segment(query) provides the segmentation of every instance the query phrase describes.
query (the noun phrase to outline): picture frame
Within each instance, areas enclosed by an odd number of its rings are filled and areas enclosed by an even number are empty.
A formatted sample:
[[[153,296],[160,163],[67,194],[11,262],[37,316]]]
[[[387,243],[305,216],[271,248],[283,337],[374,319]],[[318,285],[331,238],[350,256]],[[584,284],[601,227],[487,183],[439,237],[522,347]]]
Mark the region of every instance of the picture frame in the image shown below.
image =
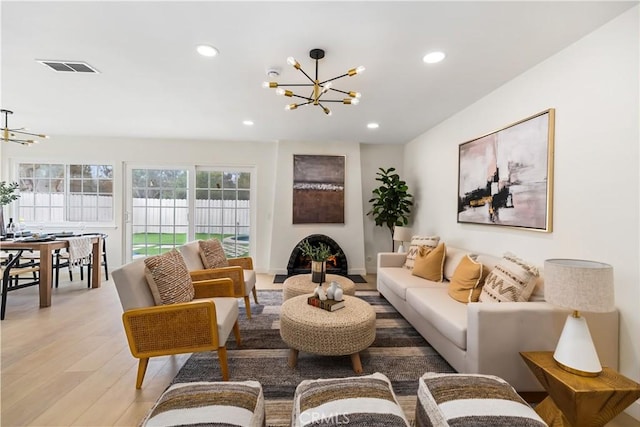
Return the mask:
[[[294,154],[293,163],[293,224],[344,224],[344,205],[345,171],[346,156],[342,155],[302,155]]]
[[[472,140],[459,144],[458,169],[458,194],[457,223],[465,223],[510,227],[543,232],[552,232],[553,206],[553,168],[555,121],[555,109],[550,108],[493,132]]]

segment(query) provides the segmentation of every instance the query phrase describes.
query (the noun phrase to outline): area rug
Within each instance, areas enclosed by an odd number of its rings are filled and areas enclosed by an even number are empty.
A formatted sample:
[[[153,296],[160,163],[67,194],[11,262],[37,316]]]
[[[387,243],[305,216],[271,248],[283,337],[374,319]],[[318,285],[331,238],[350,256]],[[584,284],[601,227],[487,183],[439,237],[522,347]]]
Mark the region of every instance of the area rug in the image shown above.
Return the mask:
[[[366,279],[362,276],[360,275],[348,275],[345,277],[347,277],[355,283],[367,283]],[[284,283],[284,282],[289,276],[285,274],[277,274],[275,275],[274,276],[273,283]]]
[[[354,376],[349,356],[327,357],[300,352],[297,365],[293,370],[287,366],[289,350],[279,335],[279,312],[282,301],[282,291],[258,291],[258,304],[251,304],[252,320],[247,320],[242,303],[239,322],[243,344],[239,350],[232,337],[227,343],[230,380],[257,380],[262,384],[266,405],[268,426],[281,426],[290,425],[291,405],[296,386],[305,379]],[[381,372],[388,376],[407,416],[413,418],[419,377],[426,372],[455,372],[451,367],[402,317],[390,304],[375,291],[357,291],[356,295],[371,304],[376,312],[376,338],[371,347],[360,353],[364,374]],[[172,382],[221,381],[220,369],[216,352],[193,353]]]

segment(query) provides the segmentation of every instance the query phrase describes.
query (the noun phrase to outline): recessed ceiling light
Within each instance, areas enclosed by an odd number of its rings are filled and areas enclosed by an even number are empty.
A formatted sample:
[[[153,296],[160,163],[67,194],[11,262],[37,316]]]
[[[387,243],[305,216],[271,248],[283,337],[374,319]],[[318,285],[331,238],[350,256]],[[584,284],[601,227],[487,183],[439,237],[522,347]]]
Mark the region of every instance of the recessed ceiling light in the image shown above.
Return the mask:
[[[254,124],[255,123],[251,120],[244,120],[242,123],[246,126],[253,126]]]
[[[367,124],[367,128],[371,129],[375,129],[379,128],[379,124],[377,123],[372,122]]]
[[[208,45],[198,45],[197,48],[198,53],[202,55],[203,56],[209,57],[213,57],[218,56],[219,52],[215,47]]]
[[[423,57],[423,61],[430,64],[437,63],[441,61],[445,58],[446,55],[442,52],[438,51],[433,52],[429,53]]]

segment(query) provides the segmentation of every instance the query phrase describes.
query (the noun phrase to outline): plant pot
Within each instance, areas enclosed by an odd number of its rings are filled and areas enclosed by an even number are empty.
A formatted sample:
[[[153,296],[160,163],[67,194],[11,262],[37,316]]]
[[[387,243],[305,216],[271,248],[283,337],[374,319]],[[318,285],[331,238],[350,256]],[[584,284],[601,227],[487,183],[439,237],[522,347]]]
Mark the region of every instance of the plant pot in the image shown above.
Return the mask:
[[[311,265],[312,283],[323,283],[325,280],[326,265],[326,261],[311,261]]]

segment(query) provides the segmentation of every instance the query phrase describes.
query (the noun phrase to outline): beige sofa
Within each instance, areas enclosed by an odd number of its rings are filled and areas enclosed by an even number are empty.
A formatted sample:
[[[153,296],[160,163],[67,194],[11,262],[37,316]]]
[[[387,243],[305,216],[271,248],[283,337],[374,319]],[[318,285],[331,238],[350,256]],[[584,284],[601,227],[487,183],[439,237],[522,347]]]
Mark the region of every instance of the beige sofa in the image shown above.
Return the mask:
[[[463,304],[448,296],[448,283],[434,282],[412,275],[412,271],[403,267],[407,254],[389,253],[379,253],[377,260],[377,289],[430,344],[460,373],[476,373],[496,375],[505,379],[519,392],[531,392],[544,390],[518,354],[522,351],[550,351],[554,350],[569,311],[554,306],[544,301],[543,280],[539,280],[529,302],[473,303]],[[608,313],[585,313],[592,336],[602,365],[617,369],[618,363],[618,311]],[[444,276],[446,280],[451,278],[460,260],[468,251],[458,248],[448,248],[444,268]],[[491,269],[500,261],[498,257],[480,254],[476,259]]]

